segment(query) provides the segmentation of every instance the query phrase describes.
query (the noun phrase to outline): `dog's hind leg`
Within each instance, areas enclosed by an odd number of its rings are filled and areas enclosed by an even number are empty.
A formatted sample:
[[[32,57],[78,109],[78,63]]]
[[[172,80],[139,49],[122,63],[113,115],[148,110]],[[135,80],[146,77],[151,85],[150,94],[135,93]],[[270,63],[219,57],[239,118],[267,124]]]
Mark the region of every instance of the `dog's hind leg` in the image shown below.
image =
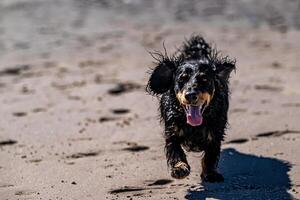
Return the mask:
[[[219,173],[218,174],[217,168],[220,154],[221,142],[211,141],[208,145],[204,153],[204,156],[202,160],[202,170],[201,177],[203,181],[210,182],[223,182],[224,180],[223,176]]]
[[[168,164],[171,168],[171,176],[174,178],[180,179],[184,178],[190,174],[190,166],[189,166],[187,161],[186,156],[182,148],[179,143],[175,140],[171,138],[167,138],[165,148]]]

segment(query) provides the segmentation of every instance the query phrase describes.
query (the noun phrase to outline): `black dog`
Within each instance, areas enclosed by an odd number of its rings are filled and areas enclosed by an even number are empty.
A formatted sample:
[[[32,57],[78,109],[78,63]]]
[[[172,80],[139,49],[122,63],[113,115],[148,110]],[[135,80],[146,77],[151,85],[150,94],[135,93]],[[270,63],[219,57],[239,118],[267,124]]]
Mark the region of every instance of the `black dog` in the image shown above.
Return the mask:
[[[174,56],[170,57],[160,54],[155,58],[158,62],[151,75],[147,87],[147,91],[152,95],[158,96],[160,101],[161,120],[165,123],[165,148],[168,164],[171,168],[171,175],[175,178],[183,178],[189,175],[190,169],[184,152],[182,147],[188,151],[204,151],[204,156],[202,160],[202,170],[201,177],[203,181],[212,182],[221,182],[225,179],[217,170],[221,143],[224,137],[227,123],[227,114],[229,103],[229,97],[228,80],[233,69],[235,69],[235,61],[225,57],[221,57],[217,51],[209,46],[201,36],[192,36]]]

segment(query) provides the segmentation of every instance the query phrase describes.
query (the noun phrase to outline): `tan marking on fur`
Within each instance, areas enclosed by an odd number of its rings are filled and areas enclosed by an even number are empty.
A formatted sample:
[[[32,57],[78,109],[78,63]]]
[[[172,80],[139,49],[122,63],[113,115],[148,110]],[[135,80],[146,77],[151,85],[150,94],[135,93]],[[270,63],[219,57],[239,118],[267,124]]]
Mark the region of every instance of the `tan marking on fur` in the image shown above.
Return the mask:
[[[179,168],[183,167],[188,168],[186,163],[185,163],[181,161],[177,162],[174,166],[175,168]]]
[[[180,161],[178,162],[177,162],[173,168],[173,169],[177,168],[178,170],[178,168],[182,170],[184,170],[188,173],[186,175],[182,176],[177,176],[173,177],[175,176],[172,177],[179,179],[182,179],[188,176],[190,172],[190,170],[188,164],[184,162]]]
[[[188,103],[186,99],[185,98],[185,91],[181,92],[178,92],[176,95],[177,99],[179,100],[180,104],[184,105],[188,105]]]
[[[205,102],[208,106],[213,97],[213,93],[211,96],[208,92],[203,92],[205,93],[199,93],[198,97],[198,101],[195,105],[199,106],[204,104]],[[182,92],[178,92],[176,95],[177,98],[182,105],[189,105],[188,101],[186,100],[185,95],[186,92],[184,91]]]
[[[203,93],[200,93],[198,96],[198,103],[196,104],[200,105],[206,102],[207,104],[207,106],[210,102],[212,98],[212,95],[211,95],[207,92]]]

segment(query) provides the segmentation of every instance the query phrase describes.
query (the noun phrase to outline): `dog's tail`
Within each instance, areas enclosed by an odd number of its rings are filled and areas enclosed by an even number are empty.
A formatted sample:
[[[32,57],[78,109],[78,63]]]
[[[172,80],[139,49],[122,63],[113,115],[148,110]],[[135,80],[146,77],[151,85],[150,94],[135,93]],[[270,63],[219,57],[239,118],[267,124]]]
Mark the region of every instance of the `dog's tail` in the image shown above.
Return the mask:
[[[189,38],[191,39],[186,40],[181,49],[180,50],[181,53],[184,59],[198,59],[204,57],[209,58],[212,52],[212,49],[210,45],[206,42],[202,36],[197,35],[193,35]]]

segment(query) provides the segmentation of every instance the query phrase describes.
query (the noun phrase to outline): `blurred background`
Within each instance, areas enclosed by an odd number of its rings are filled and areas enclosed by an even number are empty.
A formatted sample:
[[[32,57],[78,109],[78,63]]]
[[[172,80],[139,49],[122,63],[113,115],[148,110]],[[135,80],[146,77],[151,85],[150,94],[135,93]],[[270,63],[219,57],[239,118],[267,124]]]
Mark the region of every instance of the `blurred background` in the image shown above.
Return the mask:
[[[300,0],[160,0],[0,0],[0,111],[2,118],[0,122],[0,199],[206,199],[287,199],[300,198],[300,162],[299,158],[300,78]],[[231,80],[231,105],[229,113],[229,126],[221,157],[220,170],[225,174],[225,184],[205,185],[200,183],[200,154],[188,154],[192,170],[190,177],[184,180],[172,180],[169,174],[164,155],[163,126],[159,124],[157,99],[146,94],[144,89],[148,76],[147,71],[155,65],[149,51],[163,51],[163,41],[170,56],[192,33],[199,34],[224,54],[237,59],[237,69]]]

